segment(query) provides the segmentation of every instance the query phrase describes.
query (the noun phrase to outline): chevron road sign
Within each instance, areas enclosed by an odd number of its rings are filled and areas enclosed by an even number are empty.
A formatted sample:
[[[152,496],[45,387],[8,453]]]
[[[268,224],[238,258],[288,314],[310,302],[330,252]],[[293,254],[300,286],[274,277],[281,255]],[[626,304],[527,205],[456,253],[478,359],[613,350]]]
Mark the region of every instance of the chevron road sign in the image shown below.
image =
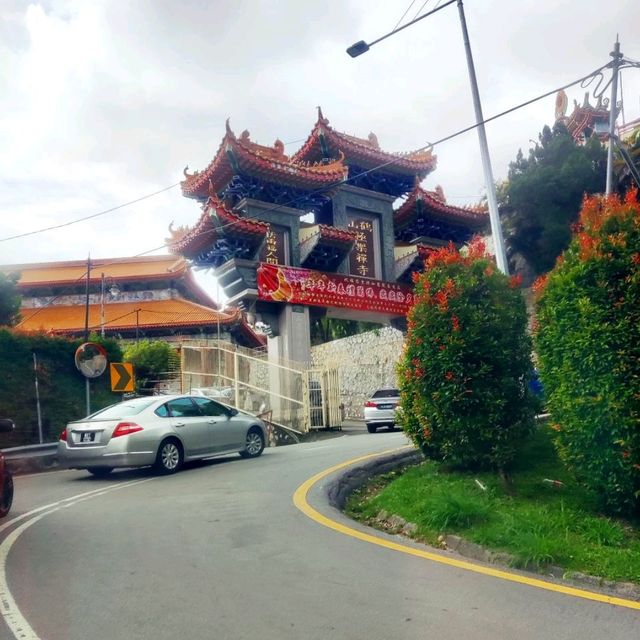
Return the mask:
[[[135,381],[133,364],[129,363],[110,363],[110,368],[111,390],[114,392],[130,392],[134,391],[134,385]]]

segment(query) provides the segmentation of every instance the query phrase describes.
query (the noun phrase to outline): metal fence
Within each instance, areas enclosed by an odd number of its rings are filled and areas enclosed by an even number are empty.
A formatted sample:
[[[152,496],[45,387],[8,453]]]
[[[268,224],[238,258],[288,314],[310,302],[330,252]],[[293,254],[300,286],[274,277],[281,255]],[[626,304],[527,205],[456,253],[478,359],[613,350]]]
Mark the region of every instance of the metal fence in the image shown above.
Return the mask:
[[[254,352],[230,343],[216,341],[205,346],[195,345],[183,345],[181,351],[181,390],[186,393],[200,393],[217,397],[241,409],[256,413],[271,412],[273,422],[302,433],[314,428],[332,427],[339,426],[341,422],[338,370],[309,370],[299,363],[286,362],[270,358],[267,353]]]

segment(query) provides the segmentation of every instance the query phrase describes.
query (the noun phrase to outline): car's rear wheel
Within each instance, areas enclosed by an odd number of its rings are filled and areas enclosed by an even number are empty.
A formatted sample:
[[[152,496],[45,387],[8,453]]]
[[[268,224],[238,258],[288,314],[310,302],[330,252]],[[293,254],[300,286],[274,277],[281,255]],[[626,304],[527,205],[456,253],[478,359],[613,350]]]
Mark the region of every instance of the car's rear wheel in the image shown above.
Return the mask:
[[[182,466],[184,460],[184,456],[182,448],[179,442],[174,439],[167,439],[162,442],[159,447],[154,467],[157,472],[166,475],[176,473]]]
[[[96,477],[101,478],[108,476],[114,469],[110,467],[91,467],[86,470],[91,474]]]
[[[247,433],[245,444],[245,448],[240,453],[241,456],[245,458],[254,458],[261,455],[265,447],[265,440],[261,430],[253,426]]]
[[[370,433],[375,433],[377,430],[377,426],[372,424],[367,424],[367,431]]]
[[[7,470],[4,476],[3,491],[0,497],[0,517],[6,516],[9,512],[12,505],[14,490],[13,477]]]

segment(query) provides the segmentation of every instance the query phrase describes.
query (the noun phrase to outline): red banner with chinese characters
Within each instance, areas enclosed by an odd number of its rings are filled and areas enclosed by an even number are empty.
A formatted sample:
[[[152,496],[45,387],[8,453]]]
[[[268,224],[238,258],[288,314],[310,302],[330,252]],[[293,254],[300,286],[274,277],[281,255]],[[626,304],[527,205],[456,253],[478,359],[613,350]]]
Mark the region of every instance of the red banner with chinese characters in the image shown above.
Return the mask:
[[[397,315],[406,315],[413,302],[413,289],[406,285],[370,279],[316,271],[300,268],[260,263],[257,273],[258,296],[259,300],[328,307],[338,307]]]

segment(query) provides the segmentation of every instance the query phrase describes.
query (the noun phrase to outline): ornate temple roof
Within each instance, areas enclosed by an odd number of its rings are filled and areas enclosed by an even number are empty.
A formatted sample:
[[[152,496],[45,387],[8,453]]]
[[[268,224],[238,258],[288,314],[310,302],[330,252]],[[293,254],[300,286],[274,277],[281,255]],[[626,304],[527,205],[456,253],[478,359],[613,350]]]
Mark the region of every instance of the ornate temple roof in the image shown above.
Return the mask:
[[[188,265],[184,259],[169,255],[125,258],[91,259],[90,283],[100,282],[102,273],[111,280],[123,281],[132,280],[158,280],[180,278],[188,271]],[[9,265],[0,267],[3,271],[10,269],[21,274],[18,284],[20,288],[33,287],[48,287],[60,285],[70,285],[86,281],[87,264],[86,260],[52,262]]]
[[[167,300],[150,300],[116,303],[112,302],[104,306],[104,326],[107,334],[133,334],[137,331],[155,331],[200,329],[214,334],[218,325],[241,332],[245,342],[254,347],[264,344],[264,337],[257,335],[248,324],[242,310],[235,308],[224,312],[183,299],[169,299]],[[54,305],[46,308],[23,310],[24,319],[17,328],[20,332],[43,332],[56,335],[80,335],[84,332],[85,320],[85,305]],[[92,303],[89,307],[89,330],[98,332],[101,327],[101,305]]]
[[[100,284],[103,273],[109,286],[116,284],[134,289],[152,282],[171,281],[193,301],[216,308],[217,305],[196,282],[187,261],[183,258],[173,255],[92,259],[89,281],[93,287]],[[42,295],[42,290],[77,289],[83,292],[87,279],[87,261],[83,260],[5,265],[0,266],[0,271],[7,273],[19,271],[20,275],[17,285],[22,295]]]
[[[212,195],[208,199],[203,208],[201,216],[193,227],[180,227],[174,230],[170,224],[169,230],[171,237],[166,239],[169,250],[173,253],[180,254],[190,258],[194,258],[215,244],[217,240],[229,235],[243,238],[257,250],[262,243],[269,229],[268,223],[240,216],[226,208],[221,201]]]
[[[300,245],[300,263],[307,268],[328,269],[336,268],[349,252],[355,243],[357,234],[355,230],[338,228],[322,224],[301,227],[299,235]]]
[[[488,222],[488,211],[477,207],[458,207],[447,204],[441,187],[437,186],[435,191],[428,191],[422,188],[416,180],[416,185],[405,201],[394,213],[394,225],[396,232],[410,225],[420,218],[428,218],[469,228],[471,230],[480,229]]]
[[[272,147],[260,145],[250,140],[250,134],[246,130],[237,138],[232,130],[227,119],[225,135],[214,158],[204,170],[191,174],[184,170],[185,180],[181,182],[183,195],[202,200],[208,197],[211,192],[220,193],[231,181],[235,175],[244,174],[270,182],[286,185],[300,189],[316,189],[340,183],[348,174],[341,154],[336,154],[337,159],[329,163],[310,162],[300,159],[290,158],[284,152],[284,144],[278,139]]]
[[[602,139],[608,137],[608,125],[610,114],[606,101],[599,97],[596,106],[591,105],[589,101],[589,92],[585,93],[583,104],[579,105],[574,99],[574,111],[566,117],[568,102],[567,94],[562,90],[557,95],[555,113],[557,122],[563,123],[576,142],[580,141],[594,133]]]
[[[322,110],[318,106],[318,119],[305,143],[297,153],[291,158],[295,161],[321,161],[326,158],[335,158],[342,152],[348,164],[353,164],[366,169],[386,165],[381,169],[388,173],[396,173],[423,178],[436,167],[437,158],[428,148],[405,153],[392,153],[381,150],[376,135],[371,132],[366,139],[357,137],[337,131],[329,125],[329,120],[323,116]]]

